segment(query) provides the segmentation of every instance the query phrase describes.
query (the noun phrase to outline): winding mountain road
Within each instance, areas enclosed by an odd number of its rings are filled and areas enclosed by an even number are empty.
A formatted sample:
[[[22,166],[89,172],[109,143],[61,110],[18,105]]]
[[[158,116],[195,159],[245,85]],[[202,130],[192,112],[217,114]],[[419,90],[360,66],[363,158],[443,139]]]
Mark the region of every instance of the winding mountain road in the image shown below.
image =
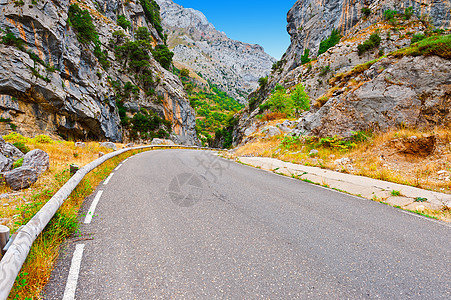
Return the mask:
[[[120,165],[84,205],[81,230],[64,249],[43,295],[44,299],[150,299],[158,298],[194,299],[270,299],[451,299],[451,228],[446,224],[421,217],[375,202],[352,196],[221,159],[209,152],[186,150],[155,150],[136,155]]]

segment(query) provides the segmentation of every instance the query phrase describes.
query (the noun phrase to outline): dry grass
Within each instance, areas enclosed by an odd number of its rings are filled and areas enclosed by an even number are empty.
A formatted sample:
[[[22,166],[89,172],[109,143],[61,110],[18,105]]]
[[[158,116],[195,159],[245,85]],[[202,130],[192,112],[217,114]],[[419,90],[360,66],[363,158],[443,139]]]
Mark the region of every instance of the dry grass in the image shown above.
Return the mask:
[[[39,299],[39,294],[47,282],[54,264],[57,258],[60,245],[78,229],[78,211],[84,199],[92,193],[95,188],[115,167],[122,160],[138,151],[125,153],[106,162],[88,174],[62,206],[46,228],[33,244],[28,257],[11,292],[9,299]],[[11,193],[15,196],[2,199],[2,206],[0,206],[1,216],[7,219],[6,224],[14,231],[21,225],[25,224],[52,196],[69,178],[69,165],[76,162],[80,167],[99,157],[99,152],[107,153],[113,151],[102,147],[96,142],[87,143],[83,148],[77,147],[71,142],[52,141],[51,143],[43,143],[36,140],[13,135],[5,138],[11,142],[22,141],[31,149],[39,148],[47,152],[50,157],[50,167],[33,186],[19,193],[12,192],[5,186],[1,186],[1,193]]]
[[[263,140],[257,138],[236,150],[235,156],[260,156],[277,158],[284,161],[329,169],[341,172],[358,175],[413,186],[425,189],[451,194],[451,181],[446,177],[439,175],[439,171],[446,170],[451,176],[451,129],[438,129],[431,131],[424,131],[413,129],[401,129],[378,134],[348,150],[341,150],[337,148],[323,147],[315,148],[320,152],[315,157],[309,156],[312,146],[306,143],[302,138],[297,143],[292,143],[288,146],[283,146],[282,142],[284,137],[280,136],[269,139]],[[401,153],[393,145],[393,141],[414,136],[419,138],[431,136],[436,135],[436,144],[434,152],[426,157]],[[451,220],[451,214],[448,210],[444,209],[440,211],[428,211],[427,214],[447,221]],[[340,158],[347,158],[351,161],[343,165],[334,163]]]

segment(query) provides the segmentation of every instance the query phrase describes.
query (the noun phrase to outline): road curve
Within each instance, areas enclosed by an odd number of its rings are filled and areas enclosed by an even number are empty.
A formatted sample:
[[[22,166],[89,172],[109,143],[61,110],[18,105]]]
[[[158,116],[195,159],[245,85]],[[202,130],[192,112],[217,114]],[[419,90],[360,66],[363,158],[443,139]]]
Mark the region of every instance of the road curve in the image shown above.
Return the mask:
[[[194,299],[254,299],[258,298],[285,299],[451,299],[451,228],[446,224],[425,219],[379,203],[351,196],[221,159],[209,152],[186,150],[154,150],[132,157],[116,170],[105,185],[100,185],[101,197],[95,199],[96,192],[83,206],[85,215],[94,201],[98,201],[91,224],[82,224],[81,230],[64,249],[43,295],[43,299],[63,299],[73,255],[77,245],[84,247],[75,292],[75,299],[153,299],[157,298]]]

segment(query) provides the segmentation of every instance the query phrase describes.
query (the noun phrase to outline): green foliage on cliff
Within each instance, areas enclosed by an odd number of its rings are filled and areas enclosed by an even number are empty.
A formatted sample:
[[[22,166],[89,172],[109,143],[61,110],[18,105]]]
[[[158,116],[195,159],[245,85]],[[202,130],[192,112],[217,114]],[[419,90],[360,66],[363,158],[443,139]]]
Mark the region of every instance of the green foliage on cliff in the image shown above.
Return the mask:
[[[159,116],[155,113],[142,108],[139,112],[134,115],[129,121],[130,132],[133,139],[142,138],[142,139],[159,138],[168,138],[172,126],[171,122],[164,119]]]
[[[77,32],[77,37],[80,42],[86,44],[98,40],[98,35],[88,10],[82,10],[77,4],[73,4],[69,6],[68,17],[67,23],[73,27]]]
[[[336,29],[333,29],[330,36],[326,39],[320,42],[318,53],[318,56],[324,53],[330,48],[334,46],[340,42],[341,36],[340,32]]]
[[[289,117],[297,116],[302,112],[310,109],[310,100],[307,93],[306,93],[302,84],[298,84],[294,90],[290,94],[282,85],[277,85],[274,89],[268,101],[260,105],[260,109],[264,111],[268,110],[274,113],[281,113],[285,114]]]
[[[396,57],[407,56],[415,56],[426,55],[424,56],[436,55],[446,59],[451,59],[451,34],[441,36],[432,36],[421,40],[413,44],[409,47],[396,51],[390,54]]]
[[[168,70],[169,70],[172,64],[172,59],[174,55],[174,53],[170,51],[166,45],[158,45],[152,50],[152,54],[155,59],[159,62],[161,66]]]
[[[119,15],[117,20],[117,24],[124,29],[132,28],[131,27],[131,22],[127,20],[125,16],[123,15]]]
[[[305,64],[310,62],[312,60],[309,57],[310,49],[304,49],[304,52],[302,56],[301,57],[301,64]]]
[[[140,2],[143,8],[146,17],[149,22],[154,26],[161,38],[165,38],[161,24],[160,12],[160,8],[156,1],[152,0],[140,0]]]
[[[180,76],[188,95],[190,102],[196,113],[196,128],[198,136],[204,145],[212,145],[215,139],[223,138],[226,142],[225,148],[231,146],[231,133],[227,129],[230,125],[231,120],[236,112],[244,107],[241,104],[221,90],[215,85],[208,81],[208,87],[199,86],[189,77],[187,76],[187,72],[174,68],[174,73]]]
[[[371,49],[379,47],[379,46],[381,42],[381,38],[378,33],[373,33],[369,38],[369,39],[364,42],[363,43],[358,45],[358,51],[359,55],[361,55],[365,52]]]

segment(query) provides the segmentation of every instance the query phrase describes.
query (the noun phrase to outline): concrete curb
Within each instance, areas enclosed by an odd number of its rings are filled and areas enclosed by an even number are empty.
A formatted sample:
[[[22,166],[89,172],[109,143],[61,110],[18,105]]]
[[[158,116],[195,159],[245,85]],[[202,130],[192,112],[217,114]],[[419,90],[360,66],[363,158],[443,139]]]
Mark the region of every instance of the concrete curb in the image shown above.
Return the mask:
[[[405,185],[354,175],[313,167],[295,164],[272,158],[262,157],[237,157],[238,161],[251,166],[293,177],[310,181],[317,184],[323,185],[365,198],[373,200],[382,200],[388,204],[410,210],[422,209],[421,206],[434,210],[439,210],[446,204],[451,202],[451,195],[442,193],[425,190]],[[402,196],[392,196],[390,192],[394,190],[400,192]],[[424,202],[418,202],[414,201],[419,197],[428,199]]]

